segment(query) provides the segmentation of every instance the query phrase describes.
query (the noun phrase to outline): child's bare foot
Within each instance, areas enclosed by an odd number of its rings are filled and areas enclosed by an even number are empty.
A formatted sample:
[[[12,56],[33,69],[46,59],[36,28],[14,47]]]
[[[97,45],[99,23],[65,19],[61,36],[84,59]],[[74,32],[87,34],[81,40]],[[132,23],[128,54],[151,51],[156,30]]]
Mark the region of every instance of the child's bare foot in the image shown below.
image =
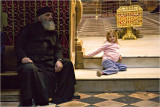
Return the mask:
[[[97,73],[98,78],[99,77],[102,76],[102,72],[98,70]]]

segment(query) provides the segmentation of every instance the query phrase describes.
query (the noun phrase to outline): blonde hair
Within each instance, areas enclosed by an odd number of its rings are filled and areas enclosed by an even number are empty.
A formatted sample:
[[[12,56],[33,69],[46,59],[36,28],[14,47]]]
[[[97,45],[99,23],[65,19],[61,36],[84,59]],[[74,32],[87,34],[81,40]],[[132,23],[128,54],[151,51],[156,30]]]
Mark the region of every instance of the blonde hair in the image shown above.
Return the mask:
[[[116,39],[115,42],[115,43],[119,44],[118,41],[118,36],[116,31],[112,30],[111,29],[108,33],[107,31],[106,40],[105,42],[109,41],[109,37],[112,33],[114,35]]]

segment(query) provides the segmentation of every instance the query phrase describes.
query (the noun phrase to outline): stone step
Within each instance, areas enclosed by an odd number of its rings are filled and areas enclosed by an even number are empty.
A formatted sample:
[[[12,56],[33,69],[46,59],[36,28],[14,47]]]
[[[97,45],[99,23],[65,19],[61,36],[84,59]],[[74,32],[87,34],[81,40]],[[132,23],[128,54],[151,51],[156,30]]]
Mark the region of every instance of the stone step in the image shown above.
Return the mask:
[[[159,88],[160,77],[159,76],[160,72],[160,68],[128,68],[127,71],[119,72],[117,74],[109,75],[104,75],[100,77],[97,77],[96,75],[96,71],[99,69],[77,69],[75,73],[76,75],[77,83],[76,87],[76,91],[81,92],[117,92],[136,91],[160,91]]]
[[[87,32],[85,33],[90,32],[92,33],[93,32],[103,33],[106,33],[104,28],[99,28],[99,30],[96,28],[91,28],[87,29],[89,28],[85,29],[87,28],[83,29],[83,33]]]
[[[18,76],[16,71],[7,71],[9,72],[0,73],[1,79],[1,89],[18,89],[19,87],[19,83]]]
[[[144,56],[140,56],[138,57],[123,57],[123,59],[121,63],[125,64],[125,66],[126,64],[128,68],[159,68],[160,66],[160,62],[159,64],[160,58],[160,56],[156,56],[150,57],[151,56],[145,57],[146,56],[142,57]],[[88,69],[93,68],[102,68],[102,63],[101,65],[102,61],[102,57],[94,57],[90,58],[84,58],[84,68]]]
[[[75,87],[77,93],[78,92],[101,92],[124,92],[129,91],[127,92],[140,91],[160,91],[159,88],[160,76],[159,78],[160,72],[160,68],[128,68],[127,71],[119,72],[117,74],[109,75],[104,75],[100,77],[97,77],[96,75],[96,71],[100,69],[76,69],[75,72],[76,79],[77,83]],[[18,88],[2,89],[1,92],[1,101],[19,101],[19,88],[17,87]],[[17,77],[17,73],[15,72],[9,73],[2,73],[1,76],[2,77],[6,76],[11,77]],[[7,84],[10,82],[10,85],[13,81],[6,81],[6,85]],[[18,83],[16,82],[15,82],[14,85]]]
[[[2,89],[1,92],[1,102],[10,102],[10,101],[14,102],[18,102],[19,100],[19,96],[20,94],[19,89]]]

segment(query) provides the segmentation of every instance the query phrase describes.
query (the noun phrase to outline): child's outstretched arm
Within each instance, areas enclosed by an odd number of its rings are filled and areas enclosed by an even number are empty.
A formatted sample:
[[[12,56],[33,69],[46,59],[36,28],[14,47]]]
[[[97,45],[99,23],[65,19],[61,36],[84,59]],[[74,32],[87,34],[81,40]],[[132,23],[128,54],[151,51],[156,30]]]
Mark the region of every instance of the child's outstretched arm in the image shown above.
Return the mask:
[[[105,44],[96,50],[86,55],[83,56],[85,57],[91,57],[96,55],[103,51],[103,50],[109,45],[105,43]]]

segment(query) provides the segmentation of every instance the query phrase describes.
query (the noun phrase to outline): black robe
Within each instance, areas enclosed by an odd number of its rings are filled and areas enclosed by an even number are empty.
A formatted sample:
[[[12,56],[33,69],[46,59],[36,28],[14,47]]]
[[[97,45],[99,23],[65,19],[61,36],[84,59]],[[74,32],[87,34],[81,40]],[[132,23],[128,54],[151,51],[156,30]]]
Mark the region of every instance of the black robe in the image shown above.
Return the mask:
[[[20,92],[22,102],[27,100],[28,99],[34,99],[36,103],[40,105],[44,105],[48,103],[49,96],[50,97],[56,101],[52,101],[56,103],[70,100],[72,97],[74,93],[74,86],[76,82],[75,80],[75,76],[72,62],[62,57],[62,53],[61,46],[58,39],[58,35],[56,31],[45,31],[43,27],[40,22],[36,22],[36,23],[28,25],[23,29],[18,37],[16,46],[16,50],[18,61],[18,71],[20,82]],[[55,63],[58,59],[63,59],[63,68],[60,73],[55,73]],[[21,62],[22,58],[23,58],[26,57],[30,58],[33,62],[34,63],[22,64]]]

